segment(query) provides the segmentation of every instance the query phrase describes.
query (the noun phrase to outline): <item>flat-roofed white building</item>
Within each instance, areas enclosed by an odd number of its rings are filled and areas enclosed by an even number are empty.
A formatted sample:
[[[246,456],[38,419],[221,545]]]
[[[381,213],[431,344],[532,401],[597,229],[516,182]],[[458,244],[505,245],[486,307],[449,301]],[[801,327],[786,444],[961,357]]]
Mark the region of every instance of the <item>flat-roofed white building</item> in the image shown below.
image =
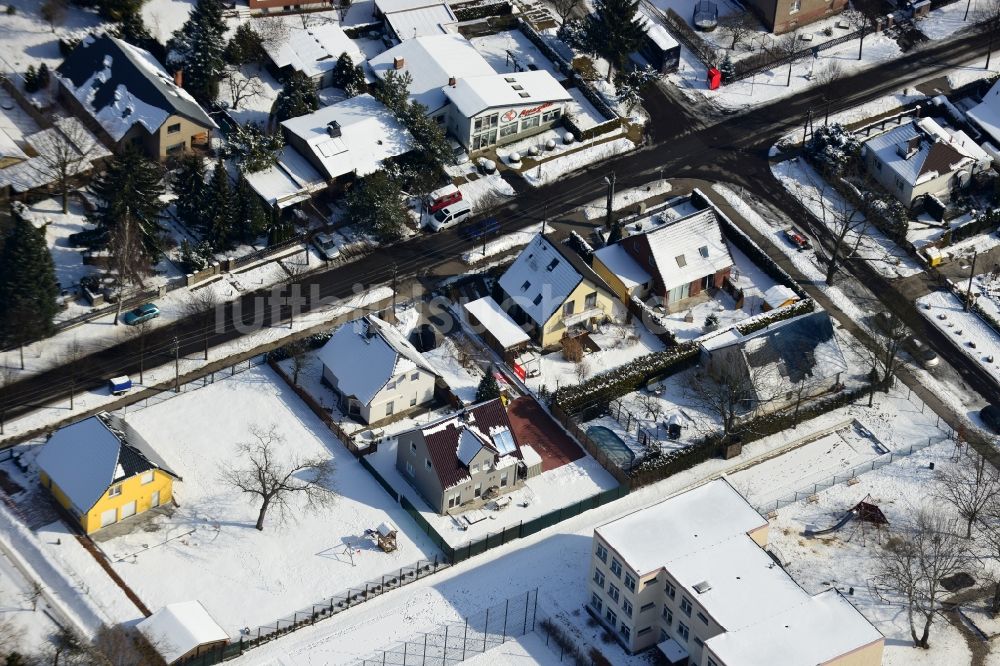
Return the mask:
[[[766,553],[768,522],[723,478],[596,528],[589,574],[590,601],[587,608],[633,653],[657,645],[671,663],[687,663],[702,666],[813,666],[823,664],[874,666],[881,664],[884,636],[835,589],[810,596]]]
[[[474,151],[513,142],[549,129],[561,120],[567,103],[573,98],[550,73],[544,70],[530,71],[462,78],[443,90],[451,104],[447,128],[459,142],[469,150]]]
[[[403,41],[424,36],[444,34],[451,30],[458,20],[448,3],[443,0],[375,0],[373,15],[384,22],[387,33],[396,40]]]

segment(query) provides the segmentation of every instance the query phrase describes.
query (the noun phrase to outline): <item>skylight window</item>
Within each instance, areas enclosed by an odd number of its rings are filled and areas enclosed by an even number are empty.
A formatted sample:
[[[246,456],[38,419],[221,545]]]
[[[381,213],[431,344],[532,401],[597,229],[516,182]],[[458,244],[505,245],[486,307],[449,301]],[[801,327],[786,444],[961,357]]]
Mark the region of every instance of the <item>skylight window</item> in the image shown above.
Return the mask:
[[[550,272],[554,270],[557,266],[559,264],[559,260],[558,258],[554,258],[548,265],[546,269],[546,270]]]
[[[703,258],[707,258],[709,255],[709,251],[708,246],[703,246],[699,248],[699,253]]]
[[[514,83],[516,80],[516,78],[512,77],[505,77],[505,79],[504,80],[509,83]]]
[[[515,446],[512,434],[508,429],[505,428],[492,435],[492,440],[497,450],[501,455],[513,453],[515,450]]]
[[[686,266],[687,264],[685,255],[681,254],[683,255],[678,255],[675,259],[678,266],[682,268]]]
[[[512,87],[515,91],[519,91],[523,90],[523,86],[519,85],[513,85]]]
[[[529,93],[525,92],[520,92],[519,94],[518,92],[520,98],[526,98],[530,97]]]
[[[533,302],[535,306],[541,305],[540,304],[542,300],[542,296],[543,295],[539,294],[534,298]]]
[[[526,291],[530,286],[530,281],[526,281],[522,284],[521,289],[522,291]]]

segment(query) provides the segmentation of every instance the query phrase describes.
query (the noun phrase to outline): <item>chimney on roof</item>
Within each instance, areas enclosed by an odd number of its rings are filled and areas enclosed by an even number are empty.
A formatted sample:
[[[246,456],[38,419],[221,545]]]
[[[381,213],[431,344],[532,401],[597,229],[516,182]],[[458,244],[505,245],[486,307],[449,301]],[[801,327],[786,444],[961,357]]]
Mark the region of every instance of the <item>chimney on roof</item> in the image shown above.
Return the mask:
[[[329,136],[335,138],[342,136],[342,128],[337,120],[331,120],[327,125],[326,131]]]
[[[456,87],[456,77],[454,76],[450,76],[448,80],[448,85],[452,87]]]
[[[174,84],[178,87],[183,88],[183,70],[178,68],[173,74],[173,78]]]
[[[403,69],[406,60],[402,57],[394,57],[393,62],[394,69],[397,70]]]

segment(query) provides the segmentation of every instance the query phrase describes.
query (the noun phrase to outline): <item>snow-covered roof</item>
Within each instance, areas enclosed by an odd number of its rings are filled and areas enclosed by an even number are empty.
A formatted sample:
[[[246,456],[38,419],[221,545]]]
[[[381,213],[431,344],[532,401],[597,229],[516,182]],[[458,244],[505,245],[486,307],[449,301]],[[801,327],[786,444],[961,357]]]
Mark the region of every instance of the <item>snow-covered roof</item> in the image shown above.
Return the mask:
[[[396,329],[374,315],[367,316],[348,322],[336,330],[318,354],[321,361],[337,379],[338,389],[347,396],[352,396],[363,404],[369,404],[393,376],[418,368],[435,375],[439,374],[420,352]]]
[[[709,208],[638,235],[632,235],[621,243],[635,257],[636,253],[630,249],[637,243],[646,243],[655,263],[651,268],[659,275],[663,289],[667,291],[729,267],[734,263],[725,241],[714,209]]]
[[[175,85],[173,79],[149,52],[106,34],[100,37],[86,37],[56,70],[59,80],[115,141],[119,141],[138,122],[150,133],[155,133],[170,116],[179,115],[204,128],[216,128],[215,123],[189,93]]]
[[[624,284],[626,290],[649,283],[651,278],[648,272],[634,259],[628,253],[621,244],[616,243],[596,250],[595,255],[600,262]]]
[[[966,115],[970,118],[987,134],[995,141],[1000,141],[1000,82],[996,82],[983,97],[982,102],[967,111]]]
[[[498,281],[502,289],[537,325],[543,326],[584,278],[552,243],[543,235],[538,233]]]
[[[384,160],[407,153],[415,147],[412,135],[384,105],[369,94],[363,94],[320,109],[310,114],[284,121],[282,125],[286,133],[297,136],[308,145],[328,177],[332,179],[350,173],[363,176],[378,170]],[[332,122],[339,124],[340,136],[331,136],[328,129]]]
[[[775,284],[764,292],[764,301],[772,308],[777,308],[789,301],[798,299],[797,294],[790,288],[785,285],[779,284]]]
[[[673,38],[662,24],[657,20],[649,15],[645,7],[640,5],[636,18],[637,22],[642,20],[646,28],[646,36],[659,48],[665,51],[672,49],[678,46],[678,42]]]
[[[326,179],[292,146],[285,146],[279,154],[277,164],[259,172],[243,174],[249,185],[270,205],[283,208],[310,198],[311,194],[326,189]]]
[[[532,446],[525,444],[520,445],[520,450],[522,455],[522,459],[525,464],[529,468],[533,466],[542,464],[543,460],[542,458]]]
[[[369,64],[376,75],[383,79],[389,71],[408,72],[413,78],[408,90],[411,98],[427,107],[429,112],[433,112],[445,106],[448,101],[443,89],[448,85],[450,78],[460,79],[473,76],[494,75],[495,71],[469,41],[460,35],[450,34],[440,34],[406,40],[369,60]],[[396,59],[403,59],[402,69],[395,70]]]
[[[364,56],[356,43],[351,40],[337,23],[323,23],[305,28],[290,28],[287,39],[267,49],[268,55],[276,66],[280,68],[288,67],[312,77],[320,76],[335,67],[338,59],[345,52],[356,65],[364,63]]]
[[[932,118],[922,118],[899,126],[868,140],[865,145],[868,150],[877,156],[878,161],[909,185],[914,186],[978,163],[989,163],[992,159],[963,131],[943,127]]]
[[[230,637],[213,618],[198,600],[168,604],[137,624],[136,628],[149,638],[151,642],[168,664],[177,660],[199,646],[223,641],[228,642]]]
[[[0,159],[16,159],[23,160],[28,158],[27,155],[7,132],[0,129]]]
[[[706,641],[706,646],[724,663],[745,666],[768,666],[778,663],[789,666],[811,666],[829,663],[837,657],[881,640],[883,635],[835,589],[828,589],[761,621],[716,636]]]
[[[0,188],[9,186],[16,192],[21,193],[54,183],[59,177],[53,165],[60,161],[66,146],[72,146],[83,158],[68,165],[74,175],[86,173],[92,169],[94,161],[111,155],[110,151],[76,117],[57,118],[54,126],[24,137],[25,142],[35,151],[35,156],[0,170]]]
[[[121,421],[105,413],[82,420],[56,431],[44,446],[36,461],[39,467],[66,496],[81,514],[89,511],[113,483],[155,468],[176,476],[134,431],[127,429]]]
[[[719,332],[716,334],[702,338],[699,343],[700,347],[706,351],[710,351],[728,346],[739,341],[741,337],[738,331],[734,327]]]
[[[553,104],[572,100],[572,96],[547,70],[541,70],[498,74],[460,79],[455,86],[445,87],[445,93],[460,112],[468,118],[492,108],[532,105]]]
[[[414,9],[429,7],[441,4],[441,0],[375,0],[374,5],[378,13],[385,15],[402,11],[408,11]]]
[[[476,434],[468,428],[461,428],[456,449],[456,455],[458,459],[463,465],[468,466],[474,458],[486,445],[484,441]]]
[[[457,17],[447,3],[442,1],[431,5],[405,10],[391,12],[385,16],[385,21],[394,33],[401,41],[405,41],[423,36],[438,35],[448,32],[448,27],[457,22]]]
[[[657,570],[689,554],[709,550],[736,535],[744,535],[766,524],[766,520],[724,479],[718,479],[596,528],[595,532],[606,542],[613,547],[640,576]]]
[[[512,319],[501,308],[491,296],[487,296],[463,305],[466,311],[474,317],[499,343],[505,349],[527,342],[531,339],[526,332]]]

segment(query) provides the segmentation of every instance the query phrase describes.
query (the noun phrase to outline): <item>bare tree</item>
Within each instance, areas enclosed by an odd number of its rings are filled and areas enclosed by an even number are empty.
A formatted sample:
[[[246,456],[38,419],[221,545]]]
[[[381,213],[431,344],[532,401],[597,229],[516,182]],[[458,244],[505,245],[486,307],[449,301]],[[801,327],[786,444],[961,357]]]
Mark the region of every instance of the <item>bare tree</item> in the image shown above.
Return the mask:
[[[166,662],[157,650],[156,639],[151,639],[134,627],[127,627],[123,625],[106,626],[100,628],[94,638],[89,651],[94,664],[105,666],[165,666]]]
[[[878,13],[877,6],[872,3],[866,3],[864,6],[859,3],[853,7],[842,12],[842,16],[854,29],[860,33],[859,42],[858,60],[861,60],[863,56],[863,45],[865,36],[871,32],[877,20]]]
[[[148,334],[152,329],[154,323],[150,320],[143,320],[128,328],[128,337],[139,341],[139,383],[144,384],[144,372],[146,349],[148,338]]]
[[[230,95],[232,111],[238,110],[240,103],[250,101],[264,95],[265,89],[263,82],[259,77],[252,75],[248,76],[242,73],[238,67],[228,64],[222,73]]]
[[[55,29],[57,25],[61,24],[64,19],[67,9],[66,0],[45,0],[40,9],[40,15],[49,25],[52,32],[55,33]]]
[[[583,0],[551,0],[551,4],[556,14],[560,19],[560,24],[565,24],[573,15],[579,9],[584,8]]]
[[[876,551],[874,583],[878,586],[877,592],[889,591],[904,597],[911,636],[915,646],[928,650],[930,628],[939,609],[944,591],[941,581],[967,568],[969,560],[965,541],[952,532],[950,522],[939,514],[924,508],[918,511],[912,527],[906,528],[904,534],[891,537],[885,545]]]
[[[663,403],[656,395],[640,392],[637,395],[637,401],[644,411],[647,417],[654,420],[658,420],[663,411]]]
[[[311,364],[311,360],[307,354],[309,347],[306,340],[302,339],[292,343],[285,347],[291,361],[293,383],[297,385],[300,373],[308,369]]]
[[[87,169],[97,146],[96,138],[76,119],[66,119],[59,122],[50,130],[39,134],[36,141],[38,152],[38,159],[32,161],[33,168],[38,174],[41,180],[55,184],[61,193],[62,213],[68,213],[68,198],[75,178]]]
[[[830,252],[825,280],[826,284],[832,286],[837,270],[846,257],[846,252],[849,248],[848,236],[852,233],[859,234],[858,244],[867,228],[866,217],[863,212],[838,193],[825,182],[818,188],[813,200],[818,203],[822,211],[822,222],[833,235],[833,246]]]
[[[108,246],[111,267],[115,270],[117,287],[117,307],[115,311],[114,325],[118,325],[126,296],[126,291],[137,285],[142,286],[144,279],[148,273],[149,268],[144,258],[141,225],[127,207],[124,213],[110,233]]]
[[[844,73],[843,65],[841,60],[831,59],[823,61],[823,66],[818,69],[815,73],[815,78],[818,83],[822,85],[830,84],[843,77]]]
[[[28,581],[28,588],[22,595],[26,602],[31,604],[31,610],[36,612],[38,601],[42,598],[44,591],[44,586],[38,581],[34,579]]]
[[[996,565],[1000,563],[1000,494],[995,494],[989,498],[985,507],[978,515],[981,539],[977,545],[985,547],[984,559],[992,560],[993,566],[989,568],[996,571]],[[993,574],[993,592],[990,609],[993,616],[1000,614],[1000,576]]]
[[[74,410],[74,403],[76,388],[79,377],[85,373],[85,369],[81,367],[81,361],[87,355],[84,348],[78,337],[74,336],[63,348],[60,356],[69,384],[70,410]]]
[[[285,21],[281,16],[274,16],[272,17],[261,17],[254,20],[252,25],[254,30],[260,38],[263,47],[265,51],[274,51],[288,40],[289,27]]]
[[[720,21],[723,29],[732,40],[730,50],[735,51],[740,42],[745,41],[757,31],[757,24],[754,18],[749,12],[744,11],[726,16]]]
[[[799,50],[799,34],[797,29],[796,29],[774,40],[770,48],[773,55],[778,58],[788,58],[788,67],[786,81],[786,87],[790,86],[791,77],[795,58],[793,57]]]
[[[939,472],[935,496],[954,507],[958,513],[966,523],[966,538],[971,539],[973,526],[987,509],[992,499],[1000,493],[1000,472],[982,456],[967,446],[960,455],[959,460],[949,464]]]
[[[22,629],[14,624],[13,619],[5,616],[0,616],[0,657],[6,657],[12,654],[18,653],[19,644],[22,633]]]
[[[286,520],[291,511],[291,500],[300,495],[309,510],[331,505],[337,499],[333,489],[333,461],[326,459],[307,459],[296,457],[283,458],[282,452],[285,448],[284,439],[273,424],[267,428],[255,425],[249,427],[252,439],[239,445],[239,451],[247,467],[222,470],[223,482],[261,502],[255,528],[262,531],[267,513],[272,506],[277,508],[280,522]]]
[[[217,307],[221,304],[218,294],[209,287],[204,287],[196,290],[191,290],[189,299],[185,305],[184,311],[187,315],[198,320],[202,332],[204,361],[209,359],[209,343],[216,318]]]
[[[702,370],[692,371],[690,381],[686,388],[686,396],[697,406],[718,418],[722,426],[723,435],[726,439],[735,432],[740,421],[750,420],[770,398],[766,394],[770,382],[762,370],[748,367],[744,364],[733,363],[713,376]]]

